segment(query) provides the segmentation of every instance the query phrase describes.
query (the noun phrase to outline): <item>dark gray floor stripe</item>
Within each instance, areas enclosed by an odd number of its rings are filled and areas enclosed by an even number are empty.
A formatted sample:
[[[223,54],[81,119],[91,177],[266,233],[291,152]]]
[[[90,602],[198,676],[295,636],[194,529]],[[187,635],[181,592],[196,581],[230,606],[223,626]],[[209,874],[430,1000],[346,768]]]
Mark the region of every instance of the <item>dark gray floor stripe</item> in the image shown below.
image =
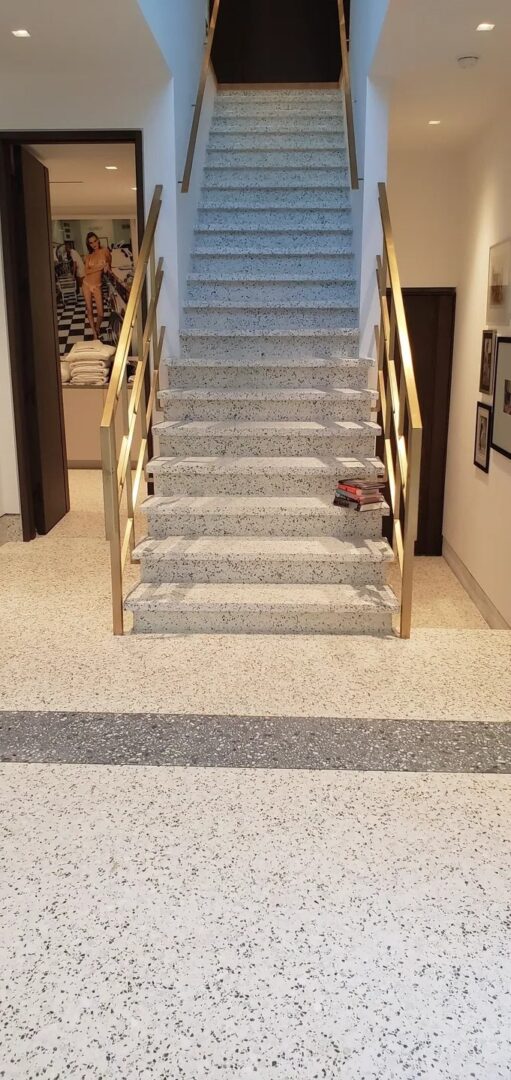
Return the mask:
[[[0,712],[0,761],[6,762],[296,769],[478,773],[511,773],[511,723],[282,717],[219,716],[200,715],[36,712]]]

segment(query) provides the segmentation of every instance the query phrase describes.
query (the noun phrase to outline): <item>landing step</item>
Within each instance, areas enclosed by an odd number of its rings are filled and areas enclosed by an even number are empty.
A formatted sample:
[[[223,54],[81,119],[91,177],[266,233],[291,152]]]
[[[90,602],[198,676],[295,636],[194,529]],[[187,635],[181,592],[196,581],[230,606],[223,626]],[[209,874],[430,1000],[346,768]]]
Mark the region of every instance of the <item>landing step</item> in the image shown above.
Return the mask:
[[[142,633],[234,633],[253,634],[326,633],[379,634],[391,632],[391,617],[399,605],[389,587],[338,585],[253,584],[198,584],[192,585],[143,583],[137,586],[126,600],[126,608],[134,613],[134,631]]]
[[[170,536],[163,540],[145,539],[136,547],[133,558],[142,563],[142,581],[176,583],[248,583],[333,584],[384,584],[384,568],[393,558],[393,553],[386,540],[371,540],[356,538],[347,541],[328,536],[296,538],[232,536]]]

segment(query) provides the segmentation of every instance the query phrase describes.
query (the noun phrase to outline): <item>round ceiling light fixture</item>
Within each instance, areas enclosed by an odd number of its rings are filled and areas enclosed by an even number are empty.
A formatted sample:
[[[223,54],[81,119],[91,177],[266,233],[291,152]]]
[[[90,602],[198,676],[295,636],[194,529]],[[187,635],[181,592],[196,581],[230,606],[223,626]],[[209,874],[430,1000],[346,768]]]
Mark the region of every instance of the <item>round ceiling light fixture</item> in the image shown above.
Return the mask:
[[[475,55],[465,55],[457,57],[457,61],[458,65],[463,69],[468,69],[472,68],[476,66],[479,60],[479,56]]]

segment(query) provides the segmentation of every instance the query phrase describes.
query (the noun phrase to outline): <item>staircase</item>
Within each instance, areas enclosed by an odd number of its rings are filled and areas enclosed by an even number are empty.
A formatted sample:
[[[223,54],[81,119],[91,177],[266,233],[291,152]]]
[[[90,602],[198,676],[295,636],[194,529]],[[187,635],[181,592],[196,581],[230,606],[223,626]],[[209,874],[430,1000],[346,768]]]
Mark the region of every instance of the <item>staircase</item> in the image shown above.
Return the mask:
[[[181,336],[181,357],[169,362],[169,388],[158,395],[165,419],[155,427],[161,454],[148,465],[156,491],[142,506],[148,520],[148,537],[135,549],[141,565],[141,582],[126,600],[134,616],[135,633],[389,633],[397,601],[384,582],[386,564],[393,556],[382,534],[381,509],[360,514],[333,506],[335,483],[340,477],[363,477],[383,471],[374,454],[378,426],[370,419],[375,393],[367,388],[370,362],[358,358],[358,317],[354,275],[348,171],[339,91],[220,91],[212,124]]]

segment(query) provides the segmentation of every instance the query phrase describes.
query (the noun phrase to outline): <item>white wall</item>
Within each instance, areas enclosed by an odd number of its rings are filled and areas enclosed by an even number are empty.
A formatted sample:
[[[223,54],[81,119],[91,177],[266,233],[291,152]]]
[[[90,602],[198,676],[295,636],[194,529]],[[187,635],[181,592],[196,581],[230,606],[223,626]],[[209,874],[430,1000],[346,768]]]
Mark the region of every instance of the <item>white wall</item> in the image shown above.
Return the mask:
[[[486,298],[489,246],[511,235],[511,126],[507,116],[496,120],[471,146],[462,150],[390,149],[389,195],[402,281],[404,286],[457,286],[457,304],[443,530],[445,539],[505,621],[511,624],[511,461],[491,450],[489,474],[485,474],[473,465],[475,416],[478,394],[481,339],[486,317]]]
[[[151,30],[136,0],[110,0],[106,8],[102,0],[89,0],[88,5],[73,6],[66,0],[52,0],[55,18],[49,21],[38,0],[25,0],[26,22],[33,34],[24,52],[14,38],[7,42],[11,51],[0,72],[0,130],[129,129],[142,130],[146,211],[156,184],[163,184],[164,194],[156,245],[166,264],[160,304],[160,318],[167,328],[166,352],[176,354],[179,347],[180,294],[185,279],[200,179],[200,161],[204,151],[205,136],[199,147],[194,178],[195,188],[182,208],[185,197],[177,193],[192,114],[191,104],[197,87],[204,36],[204,0],[179,0],[179,4],[142,0],[154,23]],[[0,469],[0,513],[17,511],[14,431],[9,417],[8,342],[3,312],[4,290],[0,281],[0,373],[6,377],[2,382]],[[214,93],[210,82],[208,98],[209,111]],[[168,60],[172,59],[176,71],[171,71]],[[116,49],[121,60],[114,63]],[[97,39],[98,24],[103,30]]]
[[[216,92],[216,82],[211,71],[207,82],[196,147],[190,188],[187,194],[181,195],[179,184],[183,173],[197,92],[205,40],[206,17],[208,8],[207,0],[174,0],[164,3],[160,0],[138,0],[140,7],[173,75],[174,95],[174,109],[175,155],[177,175],[177,217],[178,289],[181,307],[186,293],[186,280],[195,224],[208,136]]]
[[[460,150],[438,149],[427,146],[422,149],[395,147],[391,144],[389,155],[388,194],[399,268],[403,285],[410,287],[447,286],[452,287],[458,284],[462,263],[462,249],[466,214],[463,176],[464,156]]]
[[[387,177],[388,105],[386,86],[371,76],[379,41],[390,0],[352,0],[350,24],[350,60],[359,176],[362,180],[359,191],[352,194],[353,216],[357,277],[360,282],[360,351],[362,355],[375,356],[374,327],[379,317],[379,304],[375,279],[376,257],[381,251],[381,236],[377,184]]]

